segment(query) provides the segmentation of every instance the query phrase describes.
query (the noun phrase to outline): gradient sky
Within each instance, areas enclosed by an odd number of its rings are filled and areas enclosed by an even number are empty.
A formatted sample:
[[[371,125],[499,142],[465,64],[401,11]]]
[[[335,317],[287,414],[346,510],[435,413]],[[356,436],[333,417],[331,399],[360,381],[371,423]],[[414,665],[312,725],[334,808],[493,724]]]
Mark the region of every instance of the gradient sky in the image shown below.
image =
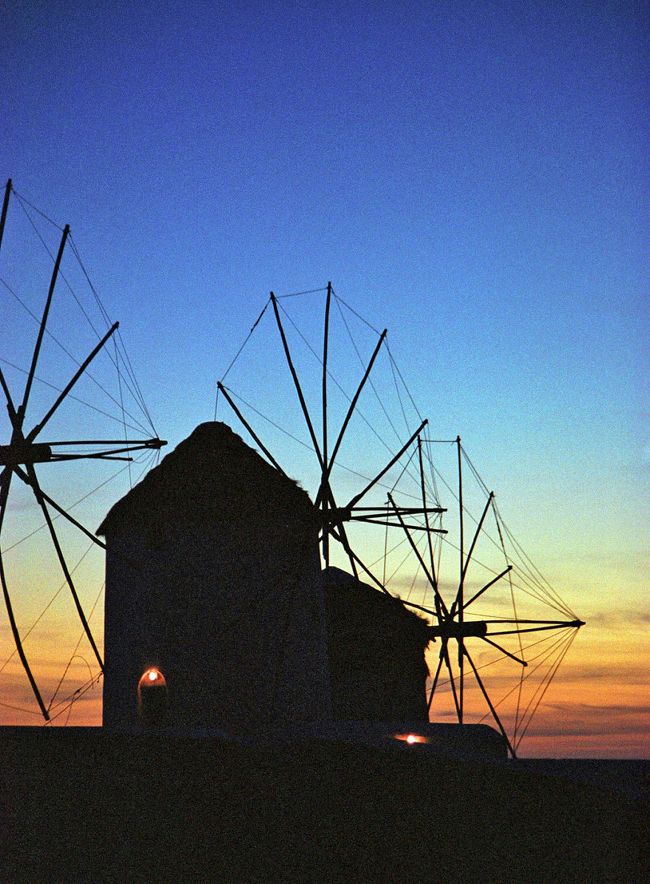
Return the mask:
[[[500,508],[538,566],[586,622],[525,748],[531,754],[639,756],[650,752],[648,549],[648,278],[647,159],[648,17],[638,3],[399,2],[157,3],[30,2],[3,6],[1,170],[28,199],[60,223],[68,222],[108,312],[122,321],[122,332],[160,435],[175,444],[213,414],[214,388],[271,290],[287,292],[324,286],[330,278],[339,294],[379,328],[389,327],[391,351],[408,375],[408,385],[438,438],[462,437],[474,461],[499,494]],[[24,337],[23,318],[4,292],[0,300],[2,353]],[[70,722],[97,721],[97,697],[79,703]],[[2,276],[19,256],[18,242],[3,247]],[[5,700],[21,693],[18,670],[1,688]],[[22,720],[19,713],[0,707],[0,722]],[[0,623],[4,661],[9,643],[5,618]],[[41,301],[36,282],[40,268],[24,284]]]

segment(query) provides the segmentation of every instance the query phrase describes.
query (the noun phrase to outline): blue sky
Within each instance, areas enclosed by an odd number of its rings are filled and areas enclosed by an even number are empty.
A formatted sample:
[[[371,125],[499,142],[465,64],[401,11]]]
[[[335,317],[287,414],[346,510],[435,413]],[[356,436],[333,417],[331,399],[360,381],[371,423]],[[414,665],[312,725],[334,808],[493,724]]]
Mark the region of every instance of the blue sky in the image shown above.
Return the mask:
[[[271,290],[289,292],[334,283],[337,293],[380,328],[389,327],[391,347],[421,408],[442,438],[461,434],[478,465],[501,492],[502,508],[527,535],[554,575],[579,587],[587,609],[607,607],[609,591],[622,593],[624,608],[648,604],[642,582],[648,488],[647,347],[648,18],[641,3],[365,2],[122,4],[33,2],[5,7],[0,165],[17,189],[59,222],[68,222],[109,312],[118,319],[160,433],[174,443],[212,414],[214,387]],[[18,321],[13,304],[2,303],[3,338]]]

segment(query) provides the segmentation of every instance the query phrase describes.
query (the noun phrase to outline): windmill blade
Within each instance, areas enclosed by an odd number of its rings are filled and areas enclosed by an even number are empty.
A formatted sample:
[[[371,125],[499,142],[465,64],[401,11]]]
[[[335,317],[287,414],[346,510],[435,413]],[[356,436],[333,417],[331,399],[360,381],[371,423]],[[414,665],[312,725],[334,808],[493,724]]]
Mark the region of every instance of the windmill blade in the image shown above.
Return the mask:
[[[368,483],[364,489],[351,499],[347,505],[346,509],[353,509],[359,502],[383,477],[397,462],[408,448],[415,440],[419,435],[424,427],[428,424],[428,420],[425,419],[404,445],[400,449],[383,469]]]

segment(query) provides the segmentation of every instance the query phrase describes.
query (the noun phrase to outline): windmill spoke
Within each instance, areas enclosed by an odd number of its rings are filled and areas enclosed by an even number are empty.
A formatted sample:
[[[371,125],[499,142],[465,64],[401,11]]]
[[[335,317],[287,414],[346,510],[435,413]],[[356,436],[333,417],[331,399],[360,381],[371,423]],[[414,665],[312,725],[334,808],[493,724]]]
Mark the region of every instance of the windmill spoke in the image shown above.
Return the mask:
[[[443,663],[443,655],[441,650],[438,661],[436,672],[430,689],[427,707],[428,712],[430,713],[432,703],[441,670]]]
[[[505,729],[497,712],[489,697],[483,682],[473,661],[466,649],[464,649],[464,656],[466,656],[472,669],[477,682],[495,721],[506,743],[511,754],[512,758],[517,758],[516,753],[509,739]]]
[[[101,670],[103,671],[103,662],[98,650],[85,615],[70,573],[57,535],[33,465],[27,465],[27,471],[32,489],[44,515],[54,548],[66,581],[70,589],[80,619],[87,637]]]
[[[389,521],[384,518],[379,514],[374,515],[370,514],[360,516],[352,515],[345,520],[350,521],[354,521],[369,524],[382,525],[390,527],[403,527],[399,522]],[[443,529],[434,529],[421,525],[411,524],[404,526],[410,530],[426,532],[430,534],[438,533],[439,534],[445,534],[448,532]]]
[[[39,487],[39,493],[43,500],[102,549],[106,549],[106,543],[94,534],[81,523],[72,516],[54,500]],[[34,490],[32,481],[27,473],[18,466],[13,469],[14,471],[22,481]]]
[[[490,632],[490,637],[495,636],[517,634],[551,630],[555,630],[567,627],[571,627],[578,628],[584,624],[584,621],[570,621],[560,622],[534,627],[528,627],[510,630]]]
[[[462,459],[461,437],[457,436],[456,443],[457,447],[458,469],[458,492],[459,514],[459,552],[460,558],[459,575],[459,584],[456,598],[452,607],[452,612],[458,611],[458,618],[461,623],[464,618],[464,608],[463,604],[464,594],[464,517],[463,494]]]
[[[429,514],[427,510],[427,503],[422,450],[422,439],[418,435],[418,458],[420,477],[420,488],[426,528],[427,532],[427,540],[429,555],[431,579],[436,609],[438,617],[440,621],[443,608],[438,588],[432,537],[429,519]]]
[[[101,350],[109,339],[119,327],[119,323],[115,323],[111,328],[95,347],[82,363],[71,379],[57,398],[55,402],[42,420],[30,431],[26,437],[26,442],[32,442],[45,426],[75,385],[86,369]]]
[[[2,387],[6,400],[7,408],[12,426],[16,430],[18,418],[14,403],[2,369],[0,367],[0,385]]]
[[[358,571],[356,559],[352,552],[351,546],[348,539],[344,524],[340,523],[338,526],[341,534],[341,542],[348,555],[348,558],[355,578],[358,579]]]
[[[222,394],[251,437],[273,466],[285,477],[286,474],[252,428],[230,396],[226,387],[220,381],[216,383],[218,389]]]
[[[390,594],[380,581],[363,562],[359,557],[352,549],[349,544],[338,531],[336,528],[332,527],[331,530],[332,535],[343,545],[349,557],[351,557],[359,567],[375,584],[381,591],[390,596]],[[338,526],[339,530],[342,526]]]
[[[513,565],[508,565],[507,567],[484,586],[473,596],[463,604],[463,610],[466,609],[478,598],[492,586],[501,579],[513,569]],[[455,611],[455,603],[452,609],[453,614]]]
[[[102,458],[120,460],[132,460],[132,458],[117,457],[118,455],[145,450],[158,449],[164,444],[159,440],[160,444],[151,445],[148,441],[138,445],[130,445],[126,447],[115,449],[109,449],[104,451],[80,453],[77,454],[73,453],[52,454],[49,460],[54,462],[59,461],[77,459],[93,459]],[[60,443],[63,444],[71,444],[69,443]]]
[[[498,649],[502,653],[506,656],[518,663],[520,663],[523,667],[527,667],[527,662],[508,651],[500,645],[484,635],[480,637],[489,644]]]
[[[495,494],[491,491],[478,524],[469,550],[465,559],[465,562],[463,567],[462,576],[463,582],[466,575],[470,560],[479,537],[485,519]]]
[[[311,419],[300,383],[293,361],[279,313],[276,296],[271,292],[271,300],[277,325],[280,333],[284,351],[301,407],[306,424],[311,438],[314,451],[317,457],[322,471],[324,470],[324,461]]]
[[[22,403],[19,409],[19,413],[22,426],[37,365],[39,355],[46,326],[55,286],[67,238],[70,232],[70,226],[66,225],[63,232],[59,248],[55,262],[45,306],[34,350],[31,364],[27,379],[25,390]]]
[[[16,621],[4,570],[2,554],[0,549],[0,582],[2,586],[2,591],[16,650],[31,687],[33,693],[45,720],[49,720],[49,715],[37,685],[25,654]],[[11,469],[5,468],[0,477],[0,535],[6,509],[12,474]]]
[[[424,573],[434,592],[436,609],[440,608],[444,615],[448,613],[443,599],[438,590],[437,584],[426,564],[410,534],[409,528],[405,523],[398,508],[397,507],[391,494],[389,492],[388,499],[393,509],[413,551],[424,572]]]
[[[387,330],[384,329],[374,350],[369,363],[365,371],[361,381],[350,403],[347,413],[340,430],[323,480],[323,484],[329,480],[330,473],[344,436],[346,430],[356,407],[359,398],[371,372],[372,368],[387,334]],[[318,494],[316,503],[318,503],[322,493],[322,488]]]
[[[157,437],[144,440],[137,439],[133,440],[129,439],[93,439],[77,440],[51,441],[40,443],[50,447],[63,446],[70,446],[91,445],[95,446],[102,445],[133,445],[148,448],[160,448],[167,443]]]
[[[0,247],[1,247],[5,226],[9,202],[12,189],[12,179],[10,178],[7,182],[4,195],[2,208],[0,216]]]
[[[428,424],[428,420],[425,419],[409,439],[398,452],[381,471],[381,472],[374,477],[363,490],[350,500],[345,509],[353,509],[366,494],[375,486],[400,458],[421,432],[424,427]]]
[[[331,467],[328,462],[328,438],[327,407],[328,403],[327,390],[327,370],[329,339],[329,319],[331,303],[332,289],[332,283],[328,281],[325,311],[323,341],[322,379],[322,429],[323,463],[320,486],[316,502],[318,507],[318,500],[325,485],[329,486],[328,480]],[[327,528],[327,512],[329,504],[328,496],[326,494],[322,503],[323,519],[323,526],[322,544],[325,567],[329,567],[329,532]]]
[[[341,519],[336,523],[340,534],[340,538],[336,538],[336,536],[332,531],[332,525],[328,522],[323,521],[323,538],[330,534],[340,541],[348,556],[354,577],[358,580],[358,570],[352,552],[343,520]],[[328,482],[327,487],[327,496],[325,500],[332,510],[338,510],[331,487]]]

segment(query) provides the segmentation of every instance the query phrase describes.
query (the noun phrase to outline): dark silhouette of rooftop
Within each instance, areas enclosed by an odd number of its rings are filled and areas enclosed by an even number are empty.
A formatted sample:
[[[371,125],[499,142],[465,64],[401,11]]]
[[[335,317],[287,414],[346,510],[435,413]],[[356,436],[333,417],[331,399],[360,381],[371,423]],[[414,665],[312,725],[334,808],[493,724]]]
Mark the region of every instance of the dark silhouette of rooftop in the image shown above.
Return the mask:
[[[232,512],[241,520],[243,529],[247,518],[256,521],[261,507],[272,508],[278,519],[306,519],[315,524],[316,514],[307,493],[266,461],[223,422],[207,422],[201,424],[132,490],[112,507],[96,532],[101,535],[124,531],[133,523],[142,524],[145,520],[151,524],[153,530],[162,523],[176,520],[196,524],[222,519]]]

